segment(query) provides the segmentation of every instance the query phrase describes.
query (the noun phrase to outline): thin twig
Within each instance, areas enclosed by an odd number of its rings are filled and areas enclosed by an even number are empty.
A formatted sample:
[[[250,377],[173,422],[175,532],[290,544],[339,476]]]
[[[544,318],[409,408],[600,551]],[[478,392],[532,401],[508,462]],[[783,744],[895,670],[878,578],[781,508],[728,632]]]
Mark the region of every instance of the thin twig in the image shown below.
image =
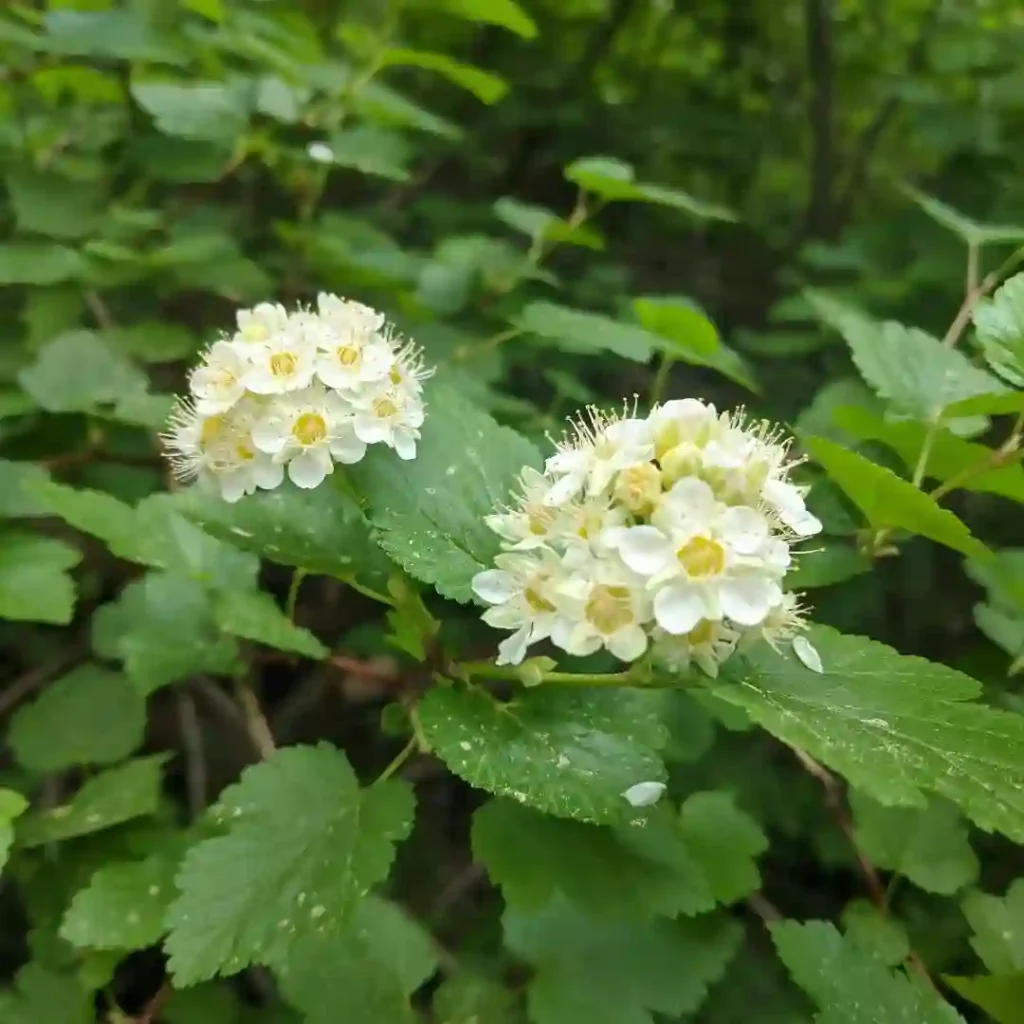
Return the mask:
[[[164,1005],[172,994],[172,986],[168,979],[161,987],[138,1016],[133,1019],[133,1024],[154,1024]]]
[[[783,920],[784,916],[762,893],[756,892],[746,899],[746,905],[767,925]]]
[[[352,675],[392,683],[397,679],[398,673],[396,668],[358,659],[342,654],[333,654],[329,660],[330,664]]]
[[[115,330],[117,325],[107,306],[99,294],[94,290],[90,289],[85,292],[85,301],[98,325],[104,331]]]
[[[271,757],[276,751],[276,744],[268,722],[264,715],[251,685],[245,679],[238,679],[235,684],[236,694],[245,717],[248,734],[261,757],[265,759]]]
[[[306,570],[298,566],[293,572],[286,602],[286,614],[289,620],[294,622],[299,591],[302,583],[307,574]]]
[[[74,663],[80,657],[77,650],[63,653],[50,661],[34,667],[17,678],[0,693],[0,716],[5,714],[45,683],[58,672]]]
[[[846,803],[842,785],[836,777],[812,757],[797,747],[789,746],[805,769],[823,785],[826,797],[826,805],[851,847],[872,902],[883,917],[889,917],[889,907],[887,890],[874,866],[857,842],[852,818]],[[929,985],[935,987],[927,968],[915,951],[909,950],[906,959],[908,964],[916,970]]]

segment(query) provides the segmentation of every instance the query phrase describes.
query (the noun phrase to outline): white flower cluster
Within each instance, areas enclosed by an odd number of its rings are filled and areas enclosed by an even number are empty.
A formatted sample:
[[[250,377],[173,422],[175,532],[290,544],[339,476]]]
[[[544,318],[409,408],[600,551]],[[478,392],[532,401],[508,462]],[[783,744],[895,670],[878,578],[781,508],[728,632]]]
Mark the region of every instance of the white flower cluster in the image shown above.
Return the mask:
[[[358,463],[369,444],[382,443],[392,447],[402,459],[414,459],[424,417],[422,383],[430,374],[416,345],[399,342],[382,314],[359,303],[320,293],[316,311],[304,309],[288,312],[282,305],[266,303],[237,313],[237,331],[213,343],[189,377],[190,396],[178,403],[164,438],[177,478],[213,480],[225,500],[233,502],[259,488],[272,489],[281,484],[285,472],[298,487],[315,489],[338,463]]]
[[[649,650],[660,664],[680,670],[694,662],[711,676],[740,643],[763,638],[774,644],[795,637],[805,624],[797,599],[780,585],[792,561],[791,544],[820,532],[821,524],[805,507],[802,491],[787,480],[794,463],[780,434],[767,423],[749,423],[742,414],[718,413],[712,405],[689,398],[657,406],[647,417],[608,417],[591,409],[547,461],[544,473],[524,470],[517,506],[488,517],[487,523],[503,540],[503,553],[473,580],[473,591],[491,607],[482,616],[489,625],[514,632],[500,645],[498,664],[519,664],[531,644],[546,639],[572,655],[588,655],[604,647],[623,662],[635,661]],[[802,636],[794,649],[809,668],[816,655]]]

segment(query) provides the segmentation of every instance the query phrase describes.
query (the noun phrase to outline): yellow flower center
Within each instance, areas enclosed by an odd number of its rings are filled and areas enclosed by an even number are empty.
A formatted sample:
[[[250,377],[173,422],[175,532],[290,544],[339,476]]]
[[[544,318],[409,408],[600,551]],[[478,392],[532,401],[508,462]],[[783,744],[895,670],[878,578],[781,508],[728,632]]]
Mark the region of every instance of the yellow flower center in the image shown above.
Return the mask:
[[[713,642],[717,634],[717,624],[711,620],[702,620],[687,634],[686,638],[692,646],[701,646]]]
[[[618,502],[635,515],[640,516],[650,515],[661,492],[661,474],[657,466],[649,462],[635,465],[620,472],[616,480],[614,492]]]
[[[595,585],[592,590],[584,609],[585,616],[602,634],[609,635],[632,623],[634,618],[631,606],[629,588],[622,586]]]
[[[270,359],[270,369],[272,374],[276,377],[286,377],[291,376],[295,372],[297,365],[297,360],[294,354],[286,352],[282,352],[273,354]]]
[[[551,524],[554,517],[554,511],[542,506],[531,509],[527,514],[527,522],[530,533],[536,536],[542,536],[546,534]]]
[[[555,608],[553,604],[543,597],[534,586],[529,586],[524,589],[524,599],[527,605],[536,612],[545,613],[555,612]]]
[[[391,368],[389,376],[392,383],[393,384],[397,385],[401,383],[403,378],[399,365],[397,363]]]
[[[387,419],[396,415],[399,411],[398,407],[392,399],[388,398],[380,398],[375,401],[373,406],[374,414],[381,419]]]
[[[218,414],[209,417],[201,425],[198,445],[201,451],[205,451],[212,445],[222,439],[228,428],[226,416]]]
[[[292,434],[302,445],[309,446],[319,443],[327,436],[328,430],[326,420],[318,413],[304,413],[297,418],[292,428]]]
[[[725,564],[725,550],[717,541],[699,536],[691,539],[677,549],[676,555],[679,562],[691,578],[699,578],[717,576],[723,571]]]
[[[342,346],[337,349],[337,355],[339,363],[343,366],[349,367],[358,363],[361,355],[359,349],[353,346]]]
[[[236,454],[240,461],[247,462],[252,460],[255,456],[255,451],[247,442],[241,442],[236,447]]]

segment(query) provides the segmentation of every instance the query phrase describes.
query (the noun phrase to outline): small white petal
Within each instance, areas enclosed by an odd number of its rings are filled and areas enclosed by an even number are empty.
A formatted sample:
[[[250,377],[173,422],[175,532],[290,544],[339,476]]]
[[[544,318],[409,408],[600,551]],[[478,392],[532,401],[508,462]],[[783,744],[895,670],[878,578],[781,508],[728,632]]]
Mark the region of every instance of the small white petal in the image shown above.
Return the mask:
[[[823,665],[819,654],[816,649],[804,635],[798,635],[792,639],[792,648],[795,655],[805,667],[819,674],[823,673]]]
[[[722,538],[737,554],[750,555],[758,552],[768,536],[768,525],[763,516],[748,506],[736,506],[730,508],[723,514],[721,522]]]
[[[331,147],[323,142],[315,141],[309,143],[307,147],[307,154],[311,160],[318,163],[327,164],[334,162],[334,153]]]
[[[672,545],[668,538],[656,527],[648,526],[638,526],[623,530],[616,535],[617,549],[624,563],[632,570],[644,576],[652,576],[670,564],[674,556]]]
[[[291,459],[288,464],[288,475],[295,485],[304,489],[311,489],[320,485],[328,474],[333,470],[333,464],[329,453],[323,449],[309,449],[298,454]]]
[[[648,640],[647,635],[642,627],[635,623],[621,629],[607,638],[606,645],[609,651],[616,657],[624,662],[632,662],[641,657],[647,648]]]
[[[393,444],[394,449],[400,458],[406,461],[410,461],[416,458],[416,441],[412,434],[405,430],[399,428],[394,431]]]
[[[511,573],[497,569],[489,569],[476,574],[471,581],[471,586],[475,594],[488,604],[501,604],[509,600],[517,590],[515,580]]]
[[[654,781],[646,781],[635,784],[625,791],[622,795],[631,806],[638,808],[651,806],[658,802],[666,790],[666,783]]]
[[[654,603],[654,615],[659,625],[669,633],[679,635],[690,632],[702,619],[707,617],[706,603],[696,588],[680,584],[663,588],[657,593]]]
[[[531,641],[531,630],[529,626],[524,626],[499,644],[496,665],[516,665],[522,662]]]
[[[771,609],[782,600],[782,590],[775,581],[755,576],[722,580],[719,591],[723,615],[742,626],[754,626],[762,623]]]

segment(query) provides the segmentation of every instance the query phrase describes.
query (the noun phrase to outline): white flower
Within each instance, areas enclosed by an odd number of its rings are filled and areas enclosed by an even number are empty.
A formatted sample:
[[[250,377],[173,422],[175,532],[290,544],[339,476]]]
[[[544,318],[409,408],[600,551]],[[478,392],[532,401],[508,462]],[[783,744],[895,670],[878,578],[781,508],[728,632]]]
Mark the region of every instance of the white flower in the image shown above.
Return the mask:
[[[660,626],[673,635],[691,632],[702,619],[719,620],[726,617],[743,626],[757,625],[782,598],[780,565],[783,556],[777,545],[770,544],[769,525],[760,513],[746,506],[725,506],[718,502],[709,486],[693,476],[678,481],[659,506],[653,520],[659,525],[641,525],[620,531],[614,540],[626,566],[648,579],[648,587],[654,591],[654,616]]]
[[[648,636],[644,627],[650,618],[650,600],[643,587],[643,580],[639,579],[616,560],[605,559],[591,562],[585,579],[576,575],[560,587],[559,591],[569,602],[572,619],[562,618],[552,630],[552,641],[570,654],[584,656],[605,648],[622,661],[634,661],[644,653],[648,644]]]
[[[346,334],[322,331],[318,339],[315,371],[320,380],[329,387],[347,391],[358,389],[363,384],[380,382],[387,377],[394,363],[395,357],[390,347],[384,339],[374,334],[365,335],[352,332]]]
[[[293,320],[285,330],[273,335],[265,341],[252,345],[249,351],[250,366],[244,377],[245,388],[254,393],[267,395],[282,394],[307,388],[312,382],[315,370],[317,350],[310,336],[312,332],[309,325]]]
[[[595,409],[589,409],[587,419],[581,418],[574,426],[574,436],[559,446],[559,450],[546,461],[546,472],[557,478],[548,495],[548,504],[556,505],[573,498],[585,489],[589,495],[597,494],[611,483],[617,472],[632,465],[649,461],[655,454],[650,422],[636,418],[610,418]]]
[[[718,415],[714,406],[695,399],[682,399],[670,401],[653,409],[649,418],[655,445],[655,456],[660,460],[671,450],[680,445],[691,446],[697,449],[701,448]]]
[[[205,416],[226,412],[245,394],[244,377],[248,369],[248,362],[239,346],[229,341],[221,340],[213,344],[204,354],[201,364],[192,371],[189,377],[189,388],[195,400],[196,411]]]
[[[560,518],[560,511],[548,505],[545,500],[551,485],[547,477],[531,467],[525,467],[521,474],[517,508],[509,509],[485,517],[485,524],[506,542],[511,550],[527,550],[545,545]]]
[[[331,147],[323,141],[314,141],[307,144],[306,151],[310,159],[317,163],[326,164],[331,164],[334,160],[334,153]]]
[[[762,492],[765,502],[774,510],[781,522],[790,528],[798,536],[802,538],[813,536],[822,530],[822,522],[806,509],[803,495],[797,487],[783,480],[770,479],[765,482]]]
[[[253,429],[253,441],[260,450],[274,457],[276,462],[286,464],[289,478],[300,488],[315,488],[332,472],[334,461],[347,464],[358,462],[364,456],[366,445],[353,432],[351,410],[340,396],[317,385],[277,398]]]
[[[246,396],[228,412],[204,416],[188,403],[180,403],[172,415],[170,432],[163,438],[171,454],[172,468],[177,478],[184,481],[197,478],[204,482],[216,485],[225,500],[232,503],[260,488],[273,489],[281,483],[284,469],[253,445],[252,429],[261,411],[259,401]]]
[[[513,635],[500,644],[497,664],[520,664],[530,644],[549,637],[559,623],[561,616],[559,604],[562,600],[557,588],[564,580],[564,571],[558,559],[549,553],[499,555],[495,560],[496,568],[480,572],[472,579],[472,588],[479,598],[492,606],[483,615],[483,620],[494,627],[514,631]]]
[[[712,678],[717,677],[720,665],[733,653],[741,636],[740,632],[723,622],[704,619],[686,634],[676,635],[667,632],[660,627],[655,627],[652,633],[652,656],[657,663],[674,672],[686,672],[693,662]]]
[[[618,534],[628,518],[628,511],[621,506],[613,504],[607,496],[598,496],[569,504],[562,509],[558,521],[561,544],[566,565],[572,567],[584,567],[592,561],[613,551]]]
[[[250,343],[259,343],[266,342],[287,329],[289,322],[289,314],[282,305],[271,303],[262,303],[251,309],[239,310],[236,314],[237,331],[233,340]]]
[[[340,333],[354,335],[364,339],[384,328],[386,319],[383,314],[366,305],[331,294],[322,292],[317,295],[317,310],[321,320]]]
[[[393,448],[402,460],[410,460],[416,457],[416,445],[425,416],[424,407],[418,398],[412,397],[402,388],[392,385],[389,381],[382,387],[364,392],[358,399],[355,406],[354,430],[357,437],[367,444],[382,442]]]

